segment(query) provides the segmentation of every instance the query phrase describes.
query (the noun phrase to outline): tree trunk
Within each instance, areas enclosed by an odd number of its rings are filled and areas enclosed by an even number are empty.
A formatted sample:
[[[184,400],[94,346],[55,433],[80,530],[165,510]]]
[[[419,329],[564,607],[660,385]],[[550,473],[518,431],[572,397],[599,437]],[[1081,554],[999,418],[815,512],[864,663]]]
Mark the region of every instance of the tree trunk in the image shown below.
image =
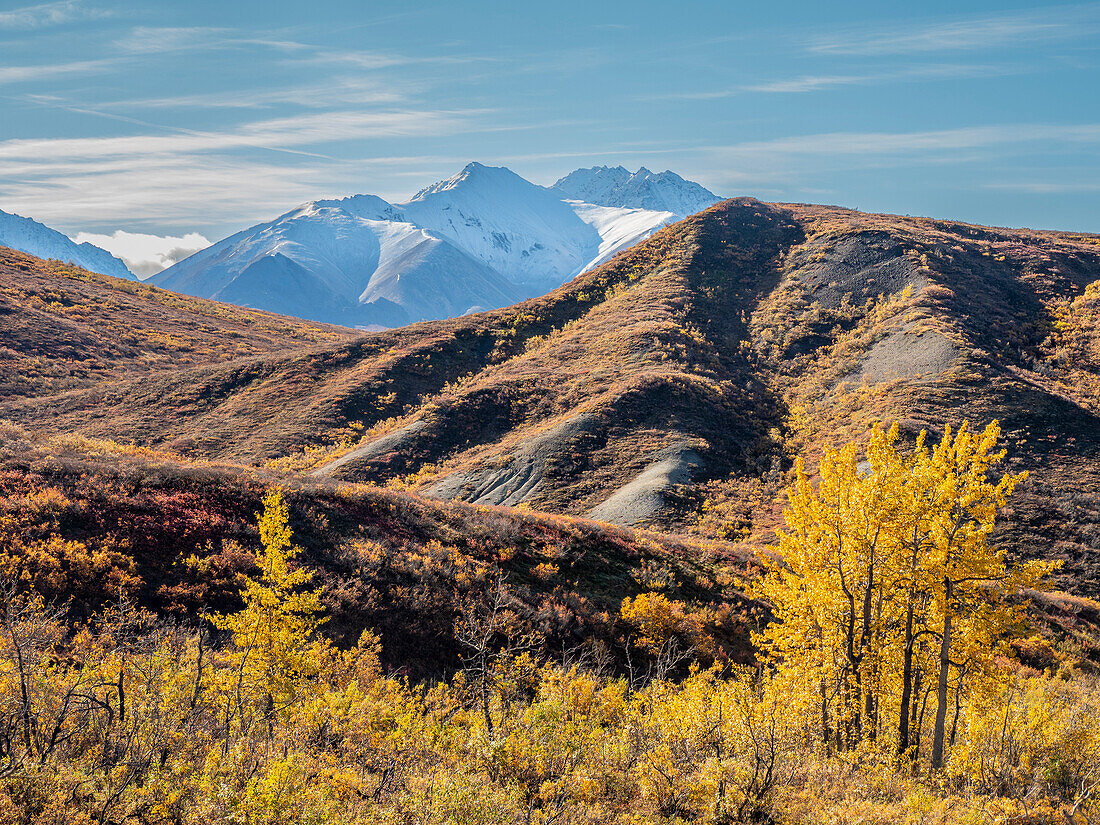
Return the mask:
[[[877,708],[876,695],[872,687],[868,687],[865,691],[864,712],[864,718],[865,734],[868,740],[875,741],[877,734]]]
[[[951,628],[951,615],[952,583],[950,578],[944,578],[945,591],[943,625],[940,649],[940,668],[937,692],[937,708],[931,757],[931,768],[934,772],[942,767],[945,726],[948,696],[948,686],[950,662]]]
[[[929,695],[931,694],[933,685],[930,685],[924,689],[919,709],[919,712],[916,717],[912,734],[912,740],[916,750],[915,759],[919,754],[919,750],[921,745],[924,729],[923,724]]]
[[[483,653],[481,660],[481,682],[480,689],[483,713],[486,726],[487,734],[492,738],[494,729],[490,705],[489,674],[489,665]]]
[[[911,593],[907,610],[903,653],[902,692],[898,726],[898,755],[904,755],[910,745],[911,713],[911,706],[913,690],[913,651],[914,641],[913,637],[914,609]]]
[[[952,748],[955,743],[958,723],[961,711],[961,685],[955,690],[955,706],[951,730],[948,740],[948,747]]]
[[[852,698],[853,724],[854,729],[853,734],[853,747],[863,740],[863,720],[861,715],[863,700],[863,691],[862,676],[860,670],[855,670],[853,675],[854,677],[854,686]]]
[[[119,712],[119,722],[120,726],[125,726],[126,722],[126,704],[124,678],[124,670],[120,668],[117,681],[117,688]]]

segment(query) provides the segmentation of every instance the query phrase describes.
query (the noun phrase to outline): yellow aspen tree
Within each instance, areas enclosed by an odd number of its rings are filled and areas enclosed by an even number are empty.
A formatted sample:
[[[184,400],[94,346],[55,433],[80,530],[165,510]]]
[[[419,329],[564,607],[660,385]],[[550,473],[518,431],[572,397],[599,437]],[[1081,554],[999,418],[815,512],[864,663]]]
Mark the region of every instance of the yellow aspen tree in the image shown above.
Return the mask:
[[[930,597],[925,586],[931,536],[929,516],[936,502],[935,492],[937,486],[933,477],[925,431],[921,431],[913,450],[907,457],[896,452],[890,457],[895,475],[901,479],[902,489],[899,495],[904,504],[895,527],[899,534],[895,579],[904,619],[901,643],[901,694],[898,707],[897,738],[897,753],[904,756],[916,740],[914,733],[917,717],[913,693],[918,692],[923,673],[918,646],[925,646],[932,631],[925,625]]]
[[[258,579],[248,578],[242,595],[245,605],[238,613],[213,617],[214,626],[232,632],[233,646],[230,661],[226,717],[228,722],[235,709],[243,724],[246,709],[259,703],[265,716],[286,708],[298,699],[306,680],[316,675],[326,655],[317,646],[327,647],[325,642],[312,642],[312,635],[323,622],[320,592],[315,589],[302,589],[313,580],[314,572],[301,568],[291,569],[290,564],[302,551],[292,543],[287,502],[279,490],[273,489],[264,496],[259,528],[263,550],[260,558],[261,574]]]
[[[889,675],[885,656],[896,619],[895,586],[890,573],[898,539],[894,528],[901,505],[894,448],[898,428],[873,430],[866,463],[861,462],[858,446],[852,442],[839,450],[827,450],[821,462],[816,491],[799,459],[785,512],[786,530],[780,530],[776,557],[764,556],[765,575],[752,585],[752,593],[772,605],[775,620],[755,641],[777,665],[803,685],[815,685],[819,693],[823,739],[845,749],[876,735],[884,680]]]
[[[913,694],[935,687],[936,710],[933,728],[932,767],[942,766],[949,703],[959,712],[970,680],[994,672],[994,655],[1011,633],[1019,612],[1006,599],[1023,588],[1038,586],[1051,565],[1035,562],[1011,566],[990,541],[997,514],[1024,474],[992,478],[992,469],[1005,455],[995,449],[1000,429],[995,421],[980,433],[948,430],[938,446],[928,448],[923,432],[912,451],[899,449],[897,427],[872,429],[864,462],[856,443],[824,452],[816,489],[799,460],[775,554],[763,557],[764,575],[750,586],[750,593],[772,605],[774,620],[754,640],[790,684],[817,689],[822,737],[826,744],[846,749],[877,736],[884,709],[896,711],[898,753],[909,751],[923,719],[924,700],[917,702]]]
[[[943,765],[945,728],[951,668],[961,669],[952,657],[959,643],[959,618],[965,614],[972,633],[983,633],[1007,624],[1014,611],[1004,603],[1004,597],[1023,588],[1037,586],[1053,565],[1038,562],[1008,566],[1004,552],[989,544],[998,513],[1017,484],[1026,478],[1026,473],[1006,474],[995,482],[991,480],[993,468],[1004,459],[1005,451],[995,449],[1000,433],[998,421],[993,421],[980,433],[972,432],[965,422],[954,435],[948,426],[941,441],[931,452],[922,454],[919,461],[929,483],[934,483],[927,519],[928,555],[925,562],[926,584],[934,611],[939,617],[939,651],[936,711],[930,765],[936,771]],[[994,650],[987,648],[983,657],[991,657]]]

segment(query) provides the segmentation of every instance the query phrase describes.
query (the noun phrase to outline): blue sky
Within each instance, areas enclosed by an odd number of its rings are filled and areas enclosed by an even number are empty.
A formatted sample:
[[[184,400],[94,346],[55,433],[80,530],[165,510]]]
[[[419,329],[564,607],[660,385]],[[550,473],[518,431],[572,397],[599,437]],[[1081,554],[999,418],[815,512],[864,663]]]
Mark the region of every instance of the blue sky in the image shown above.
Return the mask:
[[[867,210],[949,217],[990,224],[1100,231],[1100,5],[969,2],[598,2],[420,2],[193,0],[182,2],[71,0],[41,4],[0,0],[0,209],[30,215],[70,234],[130,232],[215,239],[311,199],[367,191],[397,201],[474,160],[506,166],[544,185],[576,167],[607,163],[675,170],[723,195],[748,194],[768,200],[836,203]]]

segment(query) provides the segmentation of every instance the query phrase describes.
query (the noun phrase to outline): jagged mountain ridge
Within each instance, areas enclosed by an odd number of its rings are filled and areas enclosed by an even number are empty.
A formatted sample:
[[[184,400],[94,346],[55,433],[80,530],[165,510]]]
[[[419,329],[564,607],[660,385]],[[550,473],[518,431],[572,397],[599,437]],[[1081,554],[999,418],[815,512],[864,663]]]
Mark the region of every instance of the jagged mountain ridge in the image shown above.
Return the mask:
[[[404,203],[392,204],[372,194],[311,202],[268,222],[236,234],[154,276],[153,283],[177,291],[351,326],[396,326],[411,322],[457,316],[473,310],[496,308],[548,291],[582,271],[592,268],[687,213],[624,206],[566,202],[558,190],[534,185],[508,169],[471,163],[456,175],[425,188]]]
[[[0,210],[0,245],[43,259],[53,259],[72,264],[97,273],[132,280],[136,279],[123,261],[104,250],[87,242],[78,244],[60,232],[32,219]]]
[[[601,239],[598,228],[580,218],[572,208],[552,192],[529,182],[508,169],[471,163],[456,175],[422,190],[400,207],[408,220],[446,238],[502,274],[506,279],[529,290],[527,297],[557,286],[590,265],[597,255]],[[658,225],[672,216],[653,216],[653,223]]]
[[[393,484],[436,498],[513,505],[625,524],[655,524],[763,546],[779,520],[781,490],[796,454],[806,455],[811,468],[823,447],[863,436],[873,420],[900,420],[907,439],[924,427],[935,437],[945,425],[1001,419],[1013,469],[1030,469],[998,540],[1015,553],[1065,560],[1062,581],[1082,593],[1100,593],[1096,540],[1100,524],[1100,237],[1079,234],[996,229],[928,219],[864,214],[833,207],[774,205],[736,198],[682,221],[547,295],[505,309],[379,333],[296,353],[277,353],[141,376],[62,394],[0,403],[0,416],[49,432],[73,431],[177,450],[193,457],[265,463],[340,480]]]
[[[721,199],[699,184],[687,180],[668,170],[661,173],[654,173],[644,167],[633,173],[621,166],[614,167],[600,166],[577,170],[558,180],[552,188],[567,198],[601,206],[663,211],[682,216],[694,214],[717,203]]]

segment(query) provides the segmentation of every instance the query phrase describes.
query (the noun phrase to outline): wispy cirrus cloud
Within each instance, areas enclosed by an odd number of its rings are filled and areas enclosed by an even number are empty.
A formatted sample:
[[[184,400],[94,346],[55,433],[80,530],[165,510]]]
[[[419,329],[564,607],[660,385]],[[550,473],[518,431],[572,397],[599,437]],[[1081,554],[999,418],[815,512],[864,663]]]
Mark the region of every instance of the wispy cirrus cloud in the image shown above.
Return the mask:
[[[30,215],[63,230],[126,227],[132,230],[146,228],[159,233],[171,227],[189,235],[198,223],[223,223],[242,227],[273,216],[332,188],[332,181],[351,176],[350,166],[318,159],[288,166],[251,159],[211,155],[199,163],[189,156],[150,157],[125,161],[49,164],[38,174],[24,165],[0,163],[0,198],[8,210]]]
[[[258,48],[282,53],[288,65],[347,69],[359,71],[373,71],[416,64],[435,65],[462,65],[481,62],[491,62],[495,59],[474,55],[452,55],[437,53],[414,55],[391,51],[339,49],[291,39],[274,34],[247,32],[230,28],[200,26],[196,27],[159,27],[139,26],[131,29],[112,43],[115,50],[130,54],[157,54],[211,50]]]
[[[40,81],[75,75],[79,76],[107,71],[116,68],[122,61],[117,58],[105,58],[101,59],[74,61],[46,64],[37,64],[13,66],[0,66],[0,85]]]
[[[990,190],[1014,192],[1039,195],[1053,195],[1100,192],[1100,179],[1092,181],[1015,181],[988,183],[982,184],[981,188]],[[1100,178],[1100,172],[1093,173]]]
[[[246,148],[307,154],[299,151],[300,147],[364,138],[412,136],[426,134],[442,134],[461,128],[476,111],[336,111],[257,121],[219,131],[177,129],[168,134],[146,134],[111,137],[20,139],[0,141],[0,159],[20,158],[30,162],[61,158],[139,157],[143,156],[192,154]]]
[[[370,105],[395,105],[408,101],[412,90],[410,84],[392,80],[384,83],[380,81],[361,77],[330,78],[324,82],[259,89],[245,89],[153,98],[122,99],[100,103],[97,108],[107,110],[230,109],[241,110],[270,108],[288,104],[308,109]]]
[[[701,145],[683,152],[682,172],[706,177],[725,191],[773,192],[778,198],[821,196],[833,186],[843,186],[854,173],[872,170],[877,177],[885,170],[911,170],[922,167],[951,166],[966,170],[976,163],[986,164],[1000,162],[1011,167],[1034,154],[1065,153],[1100,148],[1100,123],[1071,124],[1017,123],[902,132],[833,132],[798,135],[720,145]],[[963,179],[952,175],[953,185],[964,185],[969,189],[984,188],[980,177],[968,171]],[[1040,188],[1028,188],[1028,184],[1004,180],[1004,187],[1023,193],[1041,194]],[[1078,181],[1082,185],[1093,186],[1091,181]]]
[[[850,73],[805,74],[793,77],[778,78],[742,84],[725,89],[702,91],[663,95],[656,99],[711,100],[727,98],[745,94],[802,94],[839,87],[885,85],[892,83],[918,82],[932,80],[951,80],[1002,77],[1026,71],[1019,65],[991,65],[948,63],[935,63]]]
[[[116,50],[132,54],[154,54],[185,50],[189,51],[199,48],[207,48],[222,45],[226,42],[229,30],[210,27],[154,27],[140,26],[132,29],[122,37],[115,40],[112,47]]]
[[[109,10],[90,6],[79,0],[63,0],[56,2],[37,4],[0,12],[0,29],[35,29],[75,22],[109,17],[113,14]]]
[[[497,58],[475,55],[457,55],[435,54],[415,56],[392,52],[372,51],[367,50],[355,51],[309,47],[313,53],[299,55],[288,59],[292,64],[372,71],[400,66],[419,65],[431,65],[456,66],[497,62]]]
[[[294,204],[345,189],[348,181],[361,178],[368,162],[323,153],[326,144],[389,138],[435,137],[502,128],[485,121],[486,110],[408,110],[368,112],[336,111],[254,121],[218,131],[175,130],[167,134],[148,133],[124,136],[50,139],[16,139],[0,141],[0,202],[39,219],[58,222],[63,228],[77,222],[85,228],[125,225],[131,228],[144,226],[193,228],[198,214],[206,225],[225,223],[241,225],[271,216]]]
[[[912,66],[875,72],[844,74],[803,75],[798,77],[772,80],[744,86],[741,90],[746,92],[769,93],[806,93],[839,86],[861,86],[887,84],[895,82],[916,82],[928,80],[950,80],[998,77],[1019,73],[1023,70],[1018,66],[1004,66],[961,64],[933,64]]]
[[[748,158],[769,155],[786,157],[832,155],[872,156],[924,154],[1017,145],[1041,142],[1049,144],[1084,143],[1100,143],[1100,123],[1067,125],[1025,123],[963,127],[951,129],[903,132],[837,132],[795,136],[716,147],[707,147],[707,151],[715,151]]]
[[[320,50],[319,46],[273,35],[248,32],[233,28],[206,26],[172,27],[167,26],[135,26],[113,41],[113,48],[123,52],[138,54],[185,52],[239,48],[260,48],[285,53],[314,52]]]
[[[1095,4],[1057,6],[999,14],[903,25],[847,27],[816,35],[805,42],[806,49],[814,54],[834,56],[883,56],[952,51],[1001,48],[1021,44],[1033,46],[1039,43],[1083,38],[1095,35],[1100,28],[1100,6]]]

